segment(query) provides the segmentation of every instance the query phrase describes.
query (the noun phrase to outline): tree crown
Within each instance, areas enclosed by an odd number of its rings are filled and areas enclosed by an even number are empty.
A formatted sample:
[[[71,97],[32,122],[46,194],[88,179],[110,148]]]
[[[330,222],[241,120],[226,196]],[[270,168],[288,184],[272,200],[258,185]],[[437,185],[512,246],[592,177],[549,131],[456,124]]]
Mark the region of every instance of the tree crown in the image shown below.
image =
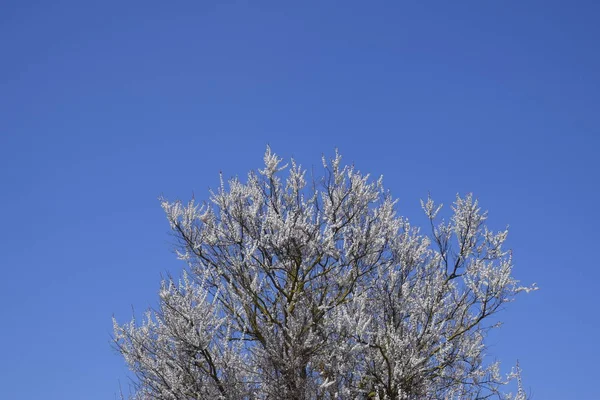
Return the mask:
[[[208,204],[161,201],[178,244],[178,254],[190,267],[178,284],[170,278],[161,284],[159,310],[149,312],[142,323],[114,324],[115,343],[137,377],[137,398],[161,399],[478,399],[494,395],[504,398],[525,399],[521,386],[515,396],[501,394],[501,386],[518,373],[502,378],[498,364],[484,361],[486,332],[498,326],[489,318],[521,291],[530,291],[536,287],[523,287],[512,277],[512,252],[503,248],[508,231],[493,232],[484,225],[487,217],[471,194],[456,198],[449,221],[436,222],[440,207],[430,198],[420,203],[430,223],[428,236],[396,214],[395,202],[383,187],[382,179],[374,181],[351,166],[342,166],[339,153],[331,160],[323,159],[324,177],[307,181],[306,171],[292,159],[289,166],[267,148],[263,169],[249,173],[246,183],[234,178],[211,193]]]

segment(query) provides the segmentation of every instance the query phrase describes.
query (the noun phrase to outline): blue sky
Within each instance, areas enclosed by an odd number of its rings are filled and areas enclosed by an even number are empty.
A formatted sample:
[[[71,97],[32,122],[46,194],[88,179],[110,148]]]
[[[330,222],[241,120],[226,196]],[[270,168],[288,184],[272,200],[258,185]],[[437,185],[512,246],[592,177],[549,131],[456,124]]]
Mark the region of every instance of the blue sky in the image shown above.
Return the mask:
[[[593,1],[327,2],[73,2],[2,1],[0,5],[0,218],[0,265],[2,275],[0,333],[0,385],[5,399],[113,399],[120,383],[127,385],[126,368],[110,346],[112,314],[121,321],[155,303],[161,274],[179,272],[183,266],[172,255],[168,226],[157,197],[206,199],[209,187],[217,187],[219,170],[228,178],[260,167],[265,145],[308,166],[318,165],[322,153],[331,155],[335,147],[361,170],[385,176],[385,184],[399,200],[399,213],[419,219],[419,200],[431,192],[434,199],[449,204],[457,193],[473,192],[490,212],[490,224],[498,229],[511,224],[510,245],[514,250],[515,275],[525,283],[537,282],[542,290],[520,298],[501,315],[506,325],[490,339],[490,352],[509,367],[519,358],[526,386],[537,399],[600,399],[597,378],[600,333],[598,256],[600,115],[599,3]]]

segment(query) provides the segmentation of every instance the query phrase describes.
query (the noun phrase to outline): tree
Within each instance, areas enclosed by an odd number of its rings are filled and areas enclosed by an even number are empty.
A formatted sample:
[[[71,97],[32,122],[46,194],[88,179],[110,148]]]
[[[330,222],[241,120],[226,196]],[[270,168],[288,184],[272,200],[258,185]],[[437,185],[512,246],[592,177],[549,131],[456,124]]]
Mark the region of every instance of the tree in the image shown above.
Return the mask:
[[[502,385],[519,374],[501,378],[498,362],[487,362],[484,339],[489,330],[500,326],[490,318],[519,293],[536,287],[520,287],[512,275],[512,253],[503,247],[508,231],[492,232],[485,225],[487,215],[471,195],[456,198],[449,221],[436,223],[440,207],[430,199],[420,202],[430,222],[431,234],[425,235],[396,214],[395,202],[383,188],[382,179],[374,181],[351,166],[342,166],[339,154],[329,161],[323,159],[324,177],[307,183],[306,172],[293,159],[286,175],[282,160],[267,148],[264,169],[249,173],[246,183],[236,179],[223,183],[206,204],[161,201],[177,241],[179,257],[189,265],[178,284],[171,278],[162,281],[159,310],[149,311],[140,326],[135,320],[123,325],[114,322],[114,342],[136,376],[136,399],[475,399],[491,397],[525,399],[522,389],[513,397],[501,393]]]

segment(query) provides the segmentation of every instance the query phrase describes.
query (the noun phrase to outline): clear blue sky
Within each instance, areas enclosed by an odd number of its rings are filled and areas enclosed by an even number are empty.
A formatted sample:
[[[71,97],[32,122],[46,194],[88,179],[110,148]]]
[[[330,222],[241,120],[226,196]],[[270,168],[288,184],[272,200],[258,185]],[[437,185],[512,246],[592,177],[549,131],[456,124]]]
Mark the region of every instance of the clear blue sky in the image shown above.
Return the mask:
[[[492,339],[491,352],[508,366],[520,359],[526,385],[537,399],[600,399],[598,384],[600,267],[598,260],[600,113],[600,2],[515,1],[273,2],[170,2],[2,1],[0,5],[0,182],[1,250],[0,385],[4,399],[113,399],[120,383],[128,384],[123,361],[109,346],[112,314],[121,321],[155,303],[161,273],[181,271],[182,266],[172,255],[168,225],[156,198],[162,194],[171,199],[206,198],[208,188],[217,186],[220,169],[227,178],[260,166],[266,144],[285,157],[293,156],[306,166],[319,165],[320,156],[338,147],[346,160],[375,175],[384,174],[386,185],[398,199],[401,215],[418,216],[419,201],[430,191],[435,199],[449,204],[457,193],[475,192],[495,228],[511,225],[510,243],[516,260],[515,275],[526,283],[537,282],[542,290],[520,298],[502,313],[506,325]]]

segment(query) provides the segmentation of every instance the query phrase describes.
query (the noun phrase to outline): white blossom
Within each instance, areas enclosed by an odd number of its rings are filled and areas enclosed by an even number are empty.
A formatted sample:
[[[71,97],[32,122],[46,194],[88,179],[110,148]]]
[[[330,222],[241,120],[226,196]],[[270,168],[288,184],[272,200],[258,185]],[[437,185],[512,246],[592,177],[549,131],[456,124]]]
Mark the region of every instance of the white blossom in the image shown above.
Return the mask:
[[[135,321],[121,325],[114,321],[115,344],[137,377],[136,399],[195,399],[475,399],[495,395],[511,399],[500,390],[510,380],[518,380],[519,391],[513,400],[525,400],[518,369],[503,380],[497,363],[486,362],[486,334],[501,324],[490,318],[519,292],[537,289],[519,286],[512,274],[512,252],[503,248],[509,230],[494,233],[486,227],[487,213],[482,212],[474,196],[456,197],[448,223],[437,220],[441,207],[430,198],[420,203],[430,222],[430,234],[424,234],[396,212],[396,203],[384,189],[382,179],[374,181],[351,166],[342,166],[338,152],[332,161],[323,160],[325,176],[308,184],[305,170],[292,159],[287,174],[280,158],[267,147],[264,169],[249,174],[245,183],[236,178],[221,184],[206,204],[161,201],[179,245],[177,253],[190,267],[178,283],[169,278],[162,283],[159,295],[160,309],[148,312],[140,325]]]

